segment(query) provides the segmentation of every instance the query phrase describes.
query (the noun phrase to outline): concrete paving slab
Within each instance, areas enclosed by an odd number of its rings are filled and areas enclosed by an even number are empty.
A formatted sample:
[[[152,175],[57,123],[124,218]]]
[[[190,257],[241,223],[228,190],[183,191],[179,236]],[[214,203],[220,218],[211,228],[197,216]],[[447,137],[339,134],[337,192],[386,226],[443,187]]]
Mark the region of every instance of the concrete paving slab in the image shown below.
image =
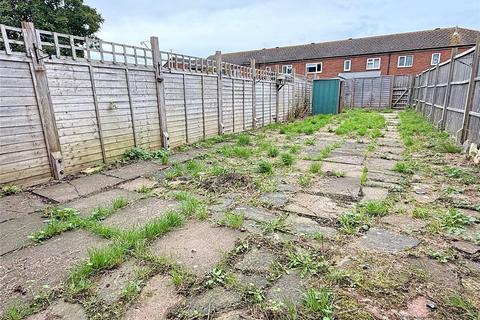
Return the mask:
[[[260,196],[259,201],[264,205],[268,207],[279,208],[280,208],[286,205],[288,201],[288,197],[285,193],[279,192],[268,192],[270,193],[265,193]]]
[[[197,275],[202,275],[212,270],[215,265],[221,258],[223,253],[233,249],[235,241],[246,234],[229,228],[211,226],[208,222],[190,221],[181,229],[170,232],[163,237],[155,241],[151,246],[151,250],[154,255],[172,257],[175,261],[184,266],[191,272]]]
[[[150,188],[148,189],[154,188],[157,184],[157,182],[143,177],[142,177],[129,181],[125,182],[119,185],[118,188],[124,189],[130,191],[137,191],[141,189],[142,188]]]
[[[346,209],[345,207],[341,206],[337,203],[331,199],[327,197],[314,195],[303,193],[298,193],[292,197],[290,203],[283,209],[285,210],[297,214],[320,218],[329,219],[335,219],[343,213]]]
[[[124,180],[108,176],[101,174],[94,174],[67,181],[42,188],[36,189],[32,192],[60,203],[68,201],[93,193],[97,192],[105,188],[113,186],[123,181]]]
[[[45,204],[42,198],[36,195],[25,192],[14,195],[6,196],[0,198],[0,223],[11,219],[20,217],[31,213],[44,207]]]
[[[239,207],[235,208],[235,211],[244,215],[245,219],[252,220],[258,222],[267,222],[278,218],[280,216],[275,214],[274,213],[265,209],[252,206],[245,206],[243,207]]]
[[[133,260],[131,260],[124,263],[117,268],[112,270],[109,270],[97,277],[95,281],[95,290],[98,296],[102,301],[104,303],[110,305],[117,302],[120,298],[123,290],[129,282],[135,280],[135,264]]]
[[[288,274],[284,274],[268,291],[266,295],[266,299],[281,303],[292,303],[297,306],[302,301],[304,288],[306,282],[305,279],[300,277],[299,273],[293,271]]]
[[[123,229],[128,229],[140,227],[146,224],[156,218],[160,217],[168,211],[171,210],[178,209],[180,205],[179,201],[168,200],[151,197],[150,198],[142,199],[121,209],[103,221],[103,224],[109,227],[113,227]]]
[[[354,201],[358,199],[359,195],[360,183],[360,179],[351,177],[344,177],[340,178],[330,177],[325,177],[316,182],[310,189],[312,193],[320,195],[332,197],[341,199],[342,198],[350,201]]]
[[[348,155],[334,151],[331,155],[324,160],[326,162],[332,162],[350,164],[361,166],[363,161],[363,155]]]
[[[420,219],[416,219],[408,216],[402,215],[389,215],[381,219],[381,222],[385,223],[391,226],[399,229],[404,232],[409,233],[416,232],[422,229],[427,225],[426,221]]]
[[[161,275],[156,275],[147,282],[134,306],[128,310],[123,319],[130,320],[162,320],[167,318],[169,310],[179,303],[180,303],[182,299],[180,295],[177,294],[169,276]]]
[[[272,253],[267,250],[263,249],[254,248],[246,253],[242,260],[238,261],[235,265],[236,269],[246,272],[255,272],[264,273],[269,271],[271,264],[275,261],[275,257]]]
[[[10,305],[17,301],[29,301],[42,290],[48,290],[59,287],[66,278],[73,267],[88,256],[88,249],[98,247],[105,246],[108,242],[107,240],[100,238],[86,231],[80,230],[67,232],[48,240],[41,244],[25,248],[0,257],[0,273],[2,276],[2,286],[0,286],[0,314]]]
[[[39,213],[31,213],[31,214],[22,216],[17,218],[0,223],[0,256],[12,251],[19,249],[33,243],[29,240],[28,236],[35,232],[40,230],[44,226],[43,219],[41,218]]]
[[[381,251],[391,252],[393,253],[405,250],[410,249],[418,245],[420,242],[418,239],[408,236],[403,235],[395,232],[384,229],[376,228],[372,228],[363,236],[355,242],[355,247],[363,249]]]
[[[205,291],[195,296],[188,297],[186,301],[186,305],[189,312],[203,316],[209,315],[224,309],[230,308],[236,306],[240,304],[242,299],[242,295],[237,292],[232,290],[228,290],[222,287],[215,287],[215,288]]]
[[[152,161],[140,161],[102,172],[105,175],[116,177],[121,179],[128,180],[136,178],[143,176],[149,176],[156,172],[162,170],[168,166],[160,164]]]
[[[333,162],[324,161],[322,164],[322,171],[327,174],[329,173],[338,172],[344,172],[346,177],[350,177],[357,178],[359,179],[362,173],[362,167],[361,165],[349,164]]]
[[[28,317],[27,320],[53,320],[57,319],[70,320],[87,320],[88,318],[83,307],[79,304],[75,304],[67,302],[60,300],[53,303],[45,310],[41,312],[34,315]]]
[[[391,160],[376,158],[367,158],[366,163],[366,165],[368,169],[372,168],[372,170],[379,171],[392,171],[395,166],[396,162],[396,160]]]
[[[132,202],[142,197],[142,194],[121,189],[112,189],[100,193],[88,196],[87,197],[74,200],[63,205],[65,207],[77,209],[82,217],[88,216],[95,208],[100,207],[110,207],[113,200],[122,197],[127,199]]]
[[[290,215],[286,220],[287,223],[292,226],[292,231],[297,234],[302,234],[307,235],[311,234],[320,233],[326,237],[324,238],[330,238],[328,239],[334,238],[337,234],[337,230],[333,228],[322,226],[314,220],[307,218],[294,215]]]

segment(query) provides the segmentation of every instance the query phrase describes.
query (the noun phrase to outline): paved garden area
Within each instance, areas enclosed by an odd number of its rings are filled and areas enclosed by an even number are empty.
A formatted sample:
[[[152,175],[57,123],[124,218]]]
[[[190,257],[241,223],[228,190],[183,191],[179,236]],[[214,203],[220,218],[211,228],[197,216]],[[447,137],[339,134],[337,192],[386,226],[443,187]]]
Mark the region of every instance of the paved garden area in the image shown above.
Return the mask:
[[[218,137],[175,151],[172,155],[135,149],[128,152],[130,162],[63,182],[42,186],[0,198],[0,315],[6,319],[334,319],[479,319],[480,300],[480,170],[472,166],[446,136],[435,131],[415,113],[350,111],[337,116],[317,116],[293,123],[276,125],[248,133]]]

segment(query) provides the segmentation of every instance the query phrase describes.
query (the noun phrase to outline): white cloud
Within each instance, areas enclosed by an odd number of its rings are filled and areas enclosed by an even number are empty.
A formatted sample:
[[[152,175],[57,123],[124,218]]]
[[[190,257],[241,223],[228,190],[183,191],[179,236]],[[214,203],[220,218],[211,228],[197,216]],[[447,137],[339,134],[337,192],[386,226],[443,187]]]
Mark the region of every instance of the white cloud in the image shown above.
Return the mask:
[[[147,40],[152,34],[159,37],[161,49],[198,56],[206,56],[218,50],[226,52],[333,40],[436,28],[456,25],[469,28],[480,29],[480,2],[476,0],[466,0],[452,6],[451,2],[435,0],[420,1],[416,0],[392,1],[368,0],[359,1],[347,0],[267,0],[263,1],[247,0],[197,0],[157,1],[147,0],[125,1],[103,0],[87,0],[86,3],[98,9],[106,20],[98,35],[105,40],[138,45],[140,41]]]

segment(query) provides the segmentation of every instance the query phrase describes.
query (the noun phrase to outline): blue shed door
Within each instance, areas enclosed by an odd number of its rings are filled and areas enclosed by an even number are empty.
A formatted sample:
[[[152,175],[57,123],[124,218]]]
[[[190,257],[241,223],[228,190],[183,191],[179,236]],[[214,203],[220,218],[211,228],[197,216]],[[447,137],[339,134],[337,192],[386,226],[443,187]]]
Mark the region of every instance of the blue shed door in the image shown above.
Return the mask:
[[[312,112],[314,115],[319,114],[336,114],[339,112],[340,94],[340,79],[320,79],[318,80],[314,80],[313,85],[313,99]]]

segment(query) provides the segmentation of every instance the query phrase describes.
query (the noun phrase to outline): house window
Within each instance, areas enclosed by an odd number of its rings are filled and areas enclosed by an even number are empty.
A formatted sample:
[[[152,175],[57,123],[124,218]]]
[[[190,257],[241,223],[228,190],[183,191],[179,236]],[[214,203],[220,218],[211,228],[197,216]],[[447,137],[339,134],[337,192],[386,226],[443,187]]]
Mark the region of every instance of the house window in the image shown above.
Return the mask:
[[[397,66],[400,68],[407,67],[412,67],[413,65],[413,55],[408,55],[404,56],[399,56],[398,58],[398,62]]]
[[[265,70],[271,72],[271,67],[267,66],[266,68],[265,66]]]
[[[322,71],[322,64],[321,62],[319,63],[310,63],[306,64],[306,69],[307,73],[321,73]]]
[[[368,58],[367,60],[366,69],[369,70],[373,70],[380,69],[380,66],[381,58]]]
[[[433,53],[431,57],[431,65],[436,65],[440,63],[440,61],[441,53]]]
[[[344,71],[350,71],[351,69],[351,60],[344,60]]]
[[[287,74],[292,74],[293,70],[293,69],[292,65],[283,65],[282,68],[282,73]]]

